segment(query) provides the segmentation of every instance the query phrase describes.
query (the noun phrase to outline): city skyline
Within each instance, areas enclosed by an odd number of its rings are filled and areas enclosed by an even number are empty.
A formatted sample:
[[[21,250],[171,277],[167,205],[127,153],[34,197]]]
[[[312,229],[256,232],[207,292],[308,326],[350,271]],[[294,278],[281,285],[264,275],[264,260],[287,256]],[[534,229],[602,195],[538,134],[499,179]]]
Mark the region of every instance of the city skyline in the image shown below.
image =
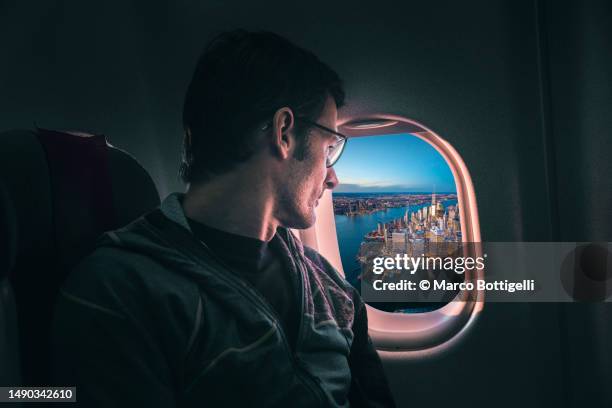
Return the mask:
[[[363,282],[371,282],[374,277],[372,270],[373,259],[380,256],[389,257],[404,254],[408,256],[450,256],[455,253],[462,241],[459,206],[456,193],[392,193],[388,194],[368,193],[340,193],[333,196],[334,215],[341,259],[347,281],[359,290]],[[415,313],[427,311],[440,307],[443,303],[420,304],[407,302],[401,303],[379,302],[371,306],[390,312]],[[380,276],[375,279],[393,279],[393,272],[389,272],[389,276]]]

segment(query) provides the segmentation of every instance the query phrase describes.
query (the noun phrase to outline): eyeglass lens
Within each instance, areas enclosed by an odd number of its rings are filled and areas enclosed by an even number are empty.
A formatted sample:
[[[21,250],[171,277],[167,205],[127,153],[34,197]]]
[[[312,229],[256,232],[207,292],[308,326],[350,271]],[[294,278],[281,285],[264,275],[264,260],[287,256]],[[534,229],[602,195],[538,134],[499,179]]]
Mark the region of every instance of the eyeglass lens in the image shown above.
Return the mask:
[[[327,161],[326,165],[329,167],[333,166],[335,163],[339,158],[343,150],[345,143],[346,139],[341,139],[336,143],[332,146],[330,148],[328,152]]]

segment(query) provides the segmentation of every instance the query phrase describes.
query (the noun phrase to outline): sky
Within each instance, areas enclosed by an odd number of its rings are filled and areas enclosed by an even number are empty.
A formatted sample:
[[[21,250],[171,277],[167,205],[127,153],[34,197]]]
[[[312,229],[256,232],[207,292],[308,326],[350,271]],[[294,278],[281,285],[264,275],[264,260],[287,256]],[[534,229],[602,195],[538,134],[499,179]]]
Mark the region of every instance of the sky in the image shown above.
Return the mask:
[[[411,134],[390,135],[350,138],[341,157],[334,167],[340,183],[334,191],[335,193],[350,192],[430,192],[435,188],[435,192],[446,193],[455,193],[456,189],[451,171],[443,157],[428,143]]]

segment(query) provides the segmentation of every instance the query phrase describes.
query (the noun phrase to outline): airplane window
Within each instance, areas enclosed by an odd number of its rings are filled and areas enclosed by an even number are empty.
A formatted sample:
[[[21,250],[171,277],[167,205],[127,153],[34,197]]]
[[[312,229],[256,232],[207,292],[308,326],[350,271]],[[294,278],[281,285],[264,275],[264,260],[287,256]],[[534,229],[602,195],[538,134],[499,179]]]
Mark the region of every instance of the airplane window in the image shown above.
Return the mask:
[[[395,254],[410,256],[426,255],[428,259],[439,259],[466,253],[477,257],[479,246],[466,244],[481,242],[476,196],[468,168],[460,155],[449,142],[424,125],[405,117],[387,114],[371,114],[344,118],[338,125],[339,130],[350,137],[343,155],[334,167],[340,183],[333,192],[325,192],[317,209],[317,222],[312,228],[298,232],[303,243],[316,249],[365,296],[361,283],[374,279],[372,258],[389,259]],[[367,303],[368,331],[378,352],[400,352],[408,358],[425,358],[453,346],[471,330],[484,308],[483,291],[461,289],[430,301],[426,298],[405,298],[406,292],[395,298],[375,297],[376,302]],[[448,270],[443,280],[460,281],[485,277],[483,268],[461,275]],[[439,279],[442,272],[439,268],[427,266],[416,270],[428,275],[426,279]],[[374,280],[397,279],[392,268],[384,269]],[[369,293],[365,300],[373,293],[368,285]]]
[[[394,134],[351,138],[341,159],[335,167],[340,183],[333,193],[334,218],[341,260],[346,279],[359,290],[362,280],[370,280],[375,277],[372,272],[373,259],[380,256],[389,257],[406,254],[410,257],[433,256],[449,256],[458,250],[462,241],[462,235],[457,191],[452,172],[445,160],[431,144],[411,134]],[[444,306],[447,302],[372,302],[368,304],[382,311],[400,313],[419,313],[428,312]],[[447,277],[455,281],[462,281],[465,277],[452,272]]]

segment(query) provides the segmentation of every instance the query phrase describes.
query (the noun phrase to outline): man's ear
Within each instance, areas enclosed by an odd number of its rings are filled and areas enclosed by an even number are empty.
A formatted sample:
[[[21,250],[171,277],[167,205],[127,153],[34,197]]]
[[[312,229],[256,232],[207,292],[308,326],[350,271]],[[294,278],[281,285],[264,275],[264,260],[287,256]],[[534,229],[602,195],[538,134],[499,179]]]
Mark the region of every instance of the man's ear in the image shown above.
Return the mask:
[[[272,128],[274,149],[282,159],[286,159],[291,156],[296,144],[294,128],[294,116],[292,110],[288,107],[283,107],[276,111],[272,123]]]

